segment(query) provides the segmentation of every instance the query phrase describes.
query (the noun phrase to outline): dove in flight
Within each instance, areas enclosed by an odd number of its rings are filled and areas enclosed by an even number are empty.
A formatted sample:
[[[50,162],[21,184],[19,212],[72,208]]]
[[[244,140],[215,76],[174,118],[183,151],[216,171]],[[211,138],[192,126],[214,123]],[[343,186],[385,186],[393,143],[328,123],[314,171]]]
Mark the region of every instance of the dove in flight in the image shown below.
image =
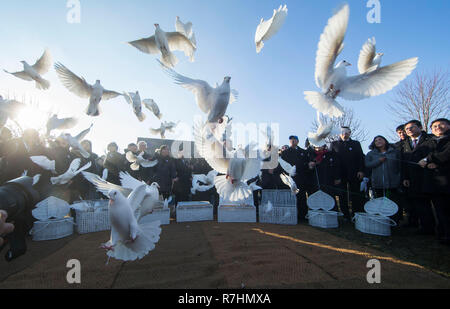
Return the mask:
[[[134,171],[140,170],[140,166],[141,166],[145,168],[154,167],[158,162],[158,160],[152,160],[154,161],[147,160],[143,158],[143,153],[136,155],[132,152],[130,151],[126,153],[126,159],[131,163],[130,168]]]
[[[344,112],[342,106],[335,100],[338,96],[346,100],[357,101],[383,94],[394,88],[416,68],[418,61],[417,57],[408,59],[386,66],[377,68],[355,76],[347,76],[347,67],[352,65],[344,59],[335,65],[336,60],[344,48],[344,39],[347,29],[350,9],[347,3],[335,14],[330,18],[320,38],[316,55],[315,78],[316,84],[323,92],[307,91],[304,92],[306,101],[322,114],[337,118],[342,116]]]
[[[252,194],[252,189],[245,181],[254,178],[260,173],[261,165],[261,159],[258,153],[254,156],[251,152],[253,145],[248,145],[244,151],[228,151],[223,144],[212,136],[207,140],[205,126],[197,122],[194,125],[194,132],[195,146],[197,151],[207,162],[212,168],[223,175],[215,177],[215,184],[218,194],[224,199],[233,202],[244,200]]]
[[[217,175],[218,175],[218,171],[213,170],[207,173],[207,175],[201,174],[196,174],[192,175],[192,182],[191,193],[194,194],[198,191],[200,192],[204,192],[210,190],[213,186],[214,188],[214,180]],[[203,183],[203,185],[201,184],[199,183]]]
[[[196,46],[197,44],[194,32],[193,31],[193,26],[191,22],[184,23],[181,21],[179,16],[176,17],[175,27],[176,31],[181,33],[190,40],[193,45]]]
[[[296,176],[296,167],[295,165],[293,166],[284,160],[280,157],[278,157],[278,161],[280,164],[280,165],[285,172],[289,174],[289,176],[294,177]]]
[[[155,34],[152,36],[138,40],[129,42],[128,43],[144,53],[151,54],[161,54],[161,61],[166,66],[172,68],[178,63],[178,60],[172,51],[183,51],[192,63],[194,60],[194,54],[196,50],[196,46],[183,34],[179,32],[166,32],[162,30],[159,24],[155,24]]]
[[[80,168],[81,160],[80,158],[75,158],[71,163],[67,171],[63,174],[59,176],[55,177],[51,177],[50,180],[53,185],[62,185],[66,184],[72,179],[80,173],[90,168],[91,166],[91,162],[88,162],[87,164]]]
[[[308,139],[311,145],[317,147],[321,147],[325,145],[327,141],[326,140],[329,136],[338,135],[339,133],[336,128],[333,122],[325,123],[320,119],[319,113],[317,113],[318,123],[319,124],[318,128],[316,132],[309,132],[308,135]]]
[[[280,173],[280,178],[284,184],[288,186],[291,190],[291,193],[294,195],[298,194],[299,190],[296,184],[296,183],[292,177],[293,176],[288,175],[284,173]]]
[[[55,160],[51,160],[49,159],[45,156],[31,156],[30,158],[32,162],[39,166],[40,167],[45,170],[51,171],[53,174],[57,174],[55,166]]]
[[[255,37],[255,41],[257,54],[258,52],[259,54],[264,46],[264,41],[266,41],[273,37],[281,28],[285,22],[286,18],[287,18],[288,10],[286,5],[282,6],[282,4],[278,9],[274,9],[273,15],[270,19],[266,21],[262,18],[256,30]]]
[[[35,81],[36,88],[42,90],[47,90],[50,86],[50,82],[41,77],[48,72],[51,66],[52,62],[52,58],[49,50],[46,49],[40,59],[36,61],[34,65],[30,66],[26,61],[20,61],[23,65],[23,71],[15,72],[14,73],[4,70],[5,72],[13,75],[21,79],[28,81]]]
[[[5,99],[4,100],[2,96],[0,96],[0,128],[4,127],[9,119],[16,121],[17,118],[22,110],[24,110],[27,106],[27,105],[18,101],[14,100],[9,100]]]
[[[85,114],[95,117],[100,115],[99,104],[101,100],[109,100],[121,95],[121,94],[115,91],[104,89],[99,80],[96,81],[94,85],[87,83],[85,79],[76,75],[61,63],[55,63],[55,69],[58,76],[63,85],[71,92],[75,94],[81,98],[89,98],[89,104]]]
[[[144,121],[146,118],[145,114],[142,111],[142,103],[140,95],[138,91],[134,92],[136,93],[130,92],[124,92],[123,95],[126,101],[132,108],[134,113],[140,122]]]
[[[368,73],[377,69],[380,67],[382,59],[384,53],[376,53],[376,41],[374,37],[368,39],[361,49],[358,61],[358,70],[360,74]]]
[[[150,130],[151,134],[156,135],[160,135],[162,139],[163,139],[167,138],[165,136],[166,131],[173,132],[173,129],[179,124],[177,123],[163,121],[165,122],[161,122],[161,124],[160,128],[156,129],[150,128]]]
[[[49,118],[46,124],[47,133],[47,136],[50,135],[51,131],[56,130],[61,130],[70,129],[77,125],[78,121],[77,119],[73,117],[63,118],[59,119],[57,115],[55,114]]]
[[[156,221],[143,224],[139,224],[135,216],[135,211],[142,199],[146,189],[144,184],[131,193],[127,198],[118,190],[110,190],[108,194],[109,200],[109,217],[111,225],[111,236],[109,241],[101,246],[106,249],[108,256],[119,260],[128,261],[133,261],[142,258],[155,248],[155,244],[159,241],[159,237],[161,232],[160,221]]]
[[[150,111],[159,119],[161,119],[163,115],[163,114],[160,113],[160,110],[158,106],[154,100],[152,99],[144,99],[142,102],[145,107]]]
[[[203,113],[207,114],[209,124],[210,123],[222,123],[229,104],[230,104],[237,100],[238,92],[230,88],[231,77],[225,77],[222,84],[218,85],[214,88],[209,85],[206,81],[192,79],[182,75],[169,68],[162,65],[164,70],[174,81],[174,82],[191,91],[195,96],[197,104]]]
[[[84,158],[89,158],[90,154],[82,147],[80,143],[90,131],[93,125],[92,123],[91,126],[87,129],[82,131],[81,133],[74,137],[70,134],[68,133],[64,133],[60,135],[60,138],[64,139],[72,148],[77,149]]]

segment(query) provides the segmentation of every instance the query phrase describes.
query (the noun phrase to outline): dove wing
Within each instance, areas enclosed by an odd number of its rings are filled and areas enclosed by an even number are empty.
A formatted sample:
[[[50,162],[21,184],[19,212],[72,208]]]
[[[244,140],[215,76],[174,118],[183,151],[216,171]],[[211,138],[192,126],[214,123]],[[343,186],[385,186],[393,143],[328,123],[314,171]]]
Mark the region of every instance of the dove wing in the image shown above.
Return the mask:
[[[101,178],[97,175],[89,172],[82,172],[83,176],[97,188],[97,191],[101,192],[104,196],[109,198],[108,194],[110,190],[117,190],[123,194],[126,197],[130,194],[132,190],[110,183],[105,180]]]
[[[284,7],[280,6],[278,10],[274,10],[274,13],[271,19],[263,23],[266,24],[267,22],[267,25],[263,25],[261,30],[265,31],[261,37],[261,39],[268,40],[276,34],[281,28],[285,22],[287,15],[288,10],[286,4]]]
[[[124,172],[120,172],[119,176],[120,176],[121,183],[123,187],[129,189],[134,190],[140,186],[143,185],[145,185],[145,182],[140,181],[131,176],[129,173]]]
[[[119,93],[115,91],[109,90],[104,89],[106,90],[103,91],[102,100],[109,100],[116,97],[122,95]]]
[[[283,183],[289,187],[290,188],[292,188],[292,184],[289,178],[289,176],[285,175],[287,174],[282,173],[281,172],[280,177]]]
[[[147,194],[146,191],[146,185],[141,183],[141,185],[133,190],[129,196],[128,195],[128,200],[132,209],[133,213],[134,213],[136,209],[138,209],[141,205],[143,201]]]
[[[87,135],[90,131],[93,125],[91,123],[91,125],[88,129],[84,130],[78,134],[78,135],[74,137],[78,142],[81,142]]]
[[[231,104],[237,101],[239,96],[239,92],[236,90],[232,89],[230,92],[230,99],[229,104]]]
[[[340,88],[341,90],[339,96],[347,100],[361,100],[366,98],[380,95],[385,93],[393,88],[409,75],[416,67],[418,62],[418,58],[412,58],[382,67],[370,72],[347,78],[344,83]]]
[[[252,179],[253,178],[257,176],[260,172],[262,163],[260,159],[246,159],[245,164],[244,172],[241,179],[244,180]]]
[[[13,72],[9,72],[5,70],[3,70],[7,73],[15,76],[19,78],[27,81],[32,81],[33,79],[27,74],[29,73],[23,72],[25,71]]]
[[[175,50],[184,52],[185,55],[191,59],[191,63],[194,59],[194,53],[196,49],[194,45],[192,43],[183,33],[177,32],[166,32],[166,36],[168,41],[169,47],[171,51]]]
[[[58,129],[70,129],[77,125],[78,121],[76,118],[71,117],[69,118],[58,119],[56,127]]]
[[[45,156],[33,156],[29,158],[36,164],[42,168],[46,170],[50,170],[50,171],[54,170],[55,164],[55,162],[49,159]]]
[[[77,158],[73,160],[70,165],[68,170],[74,172],[76,172],[79,168],[81,163],[81,159],[79,158]]]
[[[315,78],[317,86],[322,89],[326,87],[326,82],[332,73],[334,64],[338,55],[340,54],[344,46],[343,41],[347,30],[349,15],[349,6],[346,4],[333,16],[328,21],[328,23],[321,35],[316,55]]]
[[[36,70],[37,73],[41,75],[46,74],[49,70],[51,66],[52,62],[52,58],[50,53],[48,49],[46,49],[40,59],[32,66],[34,70]]]
[[[284,160],[280,157],[279,156],[278,160],[280,164],[284,171],[290,175],[292,175],[294,170],[294,166],[293,166]]]
[[[68,90],[82,98],[89,98],[91,94],[92,90],[92,86],[86,82],[85,78],[81,78],[72,72],[61,63],[55,63],[55,69],[57,74],[62,83]]]
[[[158,48],[156,42],[154,34],[153,36],[146,38],[129,42],[128,43],[139,50],[144,53],[151,54],[158,54],[161,52]]]
[[[368,39],[361,49],[358,61],[358,69],[360,74],[366,73],[370,68],[376,55],[376,43],[375,38],[371,39]]]
[[[137,157],[130,151],[126,153],[126,159],[129,161],[127,162],[133,163],[137,161]]]

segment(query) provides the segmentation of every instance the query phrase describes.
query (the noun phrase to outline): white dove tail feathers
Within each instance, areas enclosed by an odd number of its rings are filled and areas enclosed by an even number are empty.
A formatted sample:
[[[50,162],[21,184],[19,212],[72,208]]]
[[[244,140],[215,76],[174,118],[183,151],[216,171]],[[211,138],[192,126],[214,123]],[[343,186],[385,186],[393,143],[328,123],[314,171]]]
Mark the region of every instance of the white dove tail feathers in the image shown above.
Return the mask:
[[[134,242],[123,243],[121,242],[117,243],[113,251],[108,251],[107,255],[116,259],[126,261],[133,261],[137,259],[141,259],[145,256],[151,251],[155,248],[155,244],[159,241],[160,237],[161,230],[160,226],[161,224],[160,220],[148,223],[142,224],[138,224],[139,232],[137,237]]]
[[[215,177],[215,184],[217,192],[224,200],[228,200],[234,202],[240,201],[248,198],[252,193],[252,189],[245,183],[241,181],[237,182],[239,183],[232,184],[225,175]]]
[[[35,80],[36,84],[36,88],[40,90],[46,90],[50,88],[50,82],[45,79],[41,77],[40,77]]]
[[[166,52],[168,53],[162,53],[161,60],[161,61],[166,67],[173,68],[177,65],[178,61],[177,57],[171,52]]]
[[[146,119],[146,115],[143,113],[138,114],[140,115],[136,115],[139,121],[142,122]]]
[[[342,106],[335,100],[321,93],[312,91],[305,91],[304,93],[306,101],[314,108],[321,113],[328,116],[338,118],[343,116],[344,110]]]
[[[264,42],[262,40],[256,43],[256,52],[259,53],[260,53],[264,46]]]

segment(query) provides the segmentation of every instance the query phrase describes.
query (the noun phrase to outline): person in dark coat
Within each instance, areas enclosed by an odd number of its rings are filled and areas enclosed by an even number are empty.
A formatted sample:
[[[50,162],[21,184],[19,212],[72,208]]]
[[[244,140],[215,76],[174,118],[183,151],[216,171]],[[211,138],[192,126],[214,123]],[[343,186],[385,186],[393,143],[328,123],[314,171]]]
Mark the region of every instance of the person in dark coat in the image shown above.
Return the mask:
[[[405,130],[408,136],[402,146],[402,172],[403,184],[407,189],[407,204],[409,205],[408,212],[411,217],[410,226],[417,226],[417,221],[420,223],[419,234],[430,235],[434,235],[435,221],[431,206],[431,201],[429,196],[423,192],[423,188],[424,174],[423,170],[417,163],[424,158],[424,148],[422,147],[428,143],[431,137],[423,130],[422,125],[419,120],[412,120],[405,124]]]
[[[403,212],[400,202],[400,196],[399,189],[401,185],[401,167],[400,152],[382,136],[376,136],[369,147],[371,150],[365,158],[365,164],[367,168],[371,169],[371,185],[377,199],[384,196],[394,202],[398,205],[398,212],[393,216],[393,220],[398,224],[401,219]]]
[[[311,187],[310,195],[320,190],[328,194],[334,198],[338,193],[335,188],[341,184],[341,173],[340,168],[341,168],[339,156],[332,149],[328,149],[326,144],[322,146],[317,146],[311,145],[308,149],[308,172],[313,180]],[[347,218],[349,217],[348,210],[345,208],[341,210]],[[334,210],[337,210],[337,204],[335,204]]]
[[[108,152],[104,162],[104,168],[108,169],[108,174],[107,181],[117,185],[121,184],[119,175],[121,171],[127,171],[128,162],[125,157],[125,156],[119,153],[117,144],[113,142],[108,145],[107,148]]]
[[[359,212],[363,212],[364,200],[364,196],[360,191],[361,182],[365,176],[364,173],[365,168],[364,163],[364,156],[360,142],[351,139],[351,130],[347,127],[342,127],[341,130],[340,139],[331,143],[331,149],[337,153],[338,155],[341,166],[340,170],[341,172],[341,179],[339,199],[341,209],[342,209],[345,215],[350,214],[349,207],[349,203],[351,200],[352,210],[352,214]]]
[[[167,145],[162,145],[158,152],[157,158],[158,162],[155,168],[155,173],[153,177],[153,182],[157,182],[161,188],[159,190],[164,199],[168,198],[172,192],[173,183],[177,180],[176,168],[175,163],[173,159],[170,155],[169,148]]]
[[[276,168],[261,169],[261,174],[260,181],[257,185],[261,186],[263,190],[289,190],[289,187],[281,181],[280,175],[283,171],[281,165],[276,161]],[[262,160],[263,164],[267,162],[271,162],[272,158],[272,153],[270,156]],[[270,154],[272,150],[271,145],[267,145],[266,152]]]
[[[432,121],[431,127],[433,135],[429,140],[425,142],[419,150],[424,158],[418,163],[424,172],[423,190],[430,198],[436,211],[438,222],[438,235],[442,243],[450,245],[450,120],[443,118]]]
[[[282,152],[281,158],[290,164],[296,167],[297,172],[293,179],[296,183],[299,189],[299,193],[297,195],[297,200],[298,218],[299,222],[307,220],[305,218],[308,211],[308,208],[306,202],[306,194],[310,189],[309,185],[312,183],[307,174],[301,172],[307,169],[308,163],[308,158],[306,150],[303,149],[298,146],[299,140],[297,136],[289,136],[290,143],[290,147]]]
[[[182,202],[189,201],[189,196],[192,183],[192,171],[193,169],[189,161],[184,158],[182,152],[179,153],[179,158],[175,160],[176,177],[173,186],[173,192],[175,195],[175,205],[178,205],[178,202]]]
[[[403,124],[401,125],[400,125],[396,128],[396,132],[399,138],[399,141],[392,145],[396,148],[396,149],[401,150],[402,146],[404,142],[408,137],[405,131],[405,125]]]

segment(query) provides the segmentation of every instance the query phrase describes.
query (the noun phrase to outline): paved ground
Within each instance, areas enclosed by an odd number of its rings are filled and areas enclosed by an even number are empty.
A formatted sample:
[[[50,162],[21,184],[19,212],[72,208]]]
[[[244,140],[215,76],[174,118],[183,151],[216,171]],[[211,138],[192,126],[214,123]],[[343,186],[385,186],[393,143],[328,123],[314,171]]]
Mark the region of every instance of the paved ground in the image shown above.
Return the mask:
[[[140,261],[124,262],[112,260],[106,266],[107,254],[98,246],[109,238],[109,232],[103,232],[84,235],[76,235],[56,241],[36,242],[29,241],[29,249],[26,255],[8,264],[0,257],[0,288],[190,288],[386,288],[450,288],[450,279],[425,269],[421,266],[397,259],[382,252],[355,243],[307,225],[285,226],[262,224],[233,223],[229,224],[213,222],[173,223],[163,227],[161,238],[154,251]],[[381,284],[371,285],[366,282],[366,275],[369,270],[365,265],[370,258],[378,258],[381,263]],[[69,285],[66,281],[67,268],[66,264],[69,259],[78,259],[81,263],[81,285]]]

